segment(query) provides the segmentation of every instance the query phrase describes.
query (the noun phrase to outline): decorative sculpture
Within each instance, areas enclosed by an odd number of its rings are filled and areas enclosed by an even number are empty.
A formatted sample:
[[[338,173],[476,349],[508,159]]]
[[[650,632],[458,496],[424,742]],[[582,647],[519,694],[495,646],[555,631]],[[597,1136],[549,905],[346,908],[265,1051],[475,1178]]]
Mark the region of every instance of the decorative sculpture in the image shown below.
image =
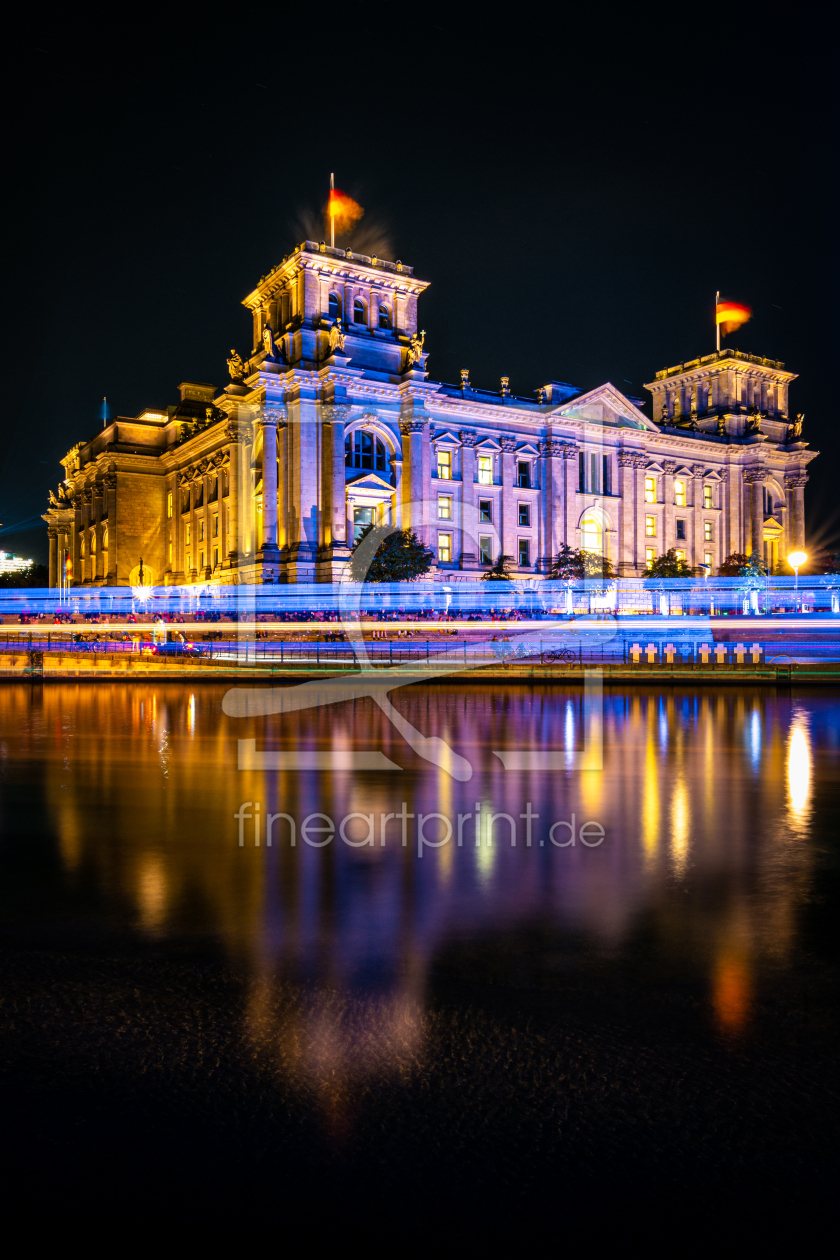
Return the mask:
[[[334,354],[336,351],[343,352],[345,347],[345,334],[341,327],[340,323],[336,320],[329,329],[329,346],[330,354]]]
[[[240,380],[246,375],[247,367],[238,353],[235,349],[231,349],[231,357],[227,360],[230,376],[235,381]]]
[[[501,376],[501,385],[500,392],[502,396],[506,396],[510,395],[510,380],[509,376]]]
[[[423,353],[423,348],[425,337],[425,330],[415,334],[410,338],[410,346],[408,354],[409,364],[413,364],[421,360]]]
[[[461,388],[466,389],[470,387],[469,374],[469,368],[462,368],[460,372],[461,380]]]
[[[275,360],[277,353],[275,345],[273,333],[270,327],[266,326],[263,331],[263,346],[267,359]]]
[[[797,414],[795,421],[791,423],[789,431],[788,440],[793,441],[798,440],[802,435],[804,420],[804,413]]]
[[[545,387],[537,387],[536,392],[538,405],[545,405],[547,392]]]
[[[726,428],[725,418],[723,414],[720,414],[717,419],[717,435],[722,437],[726,436],[727,431]]]
[[[746,432],[749,434],[761,434],[761,416],[756,410],[753,415],[748,416],[746,427]]]

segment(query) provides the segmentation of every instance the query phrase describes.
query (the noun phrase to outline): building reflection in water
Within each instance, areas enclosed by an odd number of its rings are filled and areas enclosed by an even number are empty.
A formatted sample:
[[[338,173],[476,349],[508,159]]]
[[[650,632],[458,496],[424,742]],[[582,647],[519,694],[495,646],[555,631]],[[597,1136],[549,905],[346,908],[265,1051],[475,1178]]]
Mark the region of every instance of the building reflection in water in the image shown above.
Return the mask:
[[[310,1080],[337,1130],[343,1125],[342,1080],[395,1070],[422,1053],[425,993],[430,966],[445,949],[538,925],[621,949],[645,922],[663,956],[683,956],[708,977],[711,1021],[725,1034],[747,1027],[756,970],[766,958],[783,959],[795,944],[797,908],[808,895],[815,740],[831,748],[838,707],[828,698],[789,701],[765,689],[662,693],[646,688],[604,692],[604,770],[506,771],[493,750],[528,747],[570,753],[582,729],[582,694],[575,688],[428,687],[393,692],[393,702],[420,731],[442,735],[475,768],[471,781],[459,782],[413,753],[379,709],[364,699],[274,718],[231,719],[221,713],[225,688],[135,684],[6,687],[0,746],[8,781],[26,781],[42,815],[44,860],[55,864],[68,906],[84,901],[85,911],[140,937],[188,934],[218,942],[233,963],[248,969],[253,987],[247,1026],[259,1058]],[[384,753],[401,771],[238,771],[237,739],[256,739],[258,749],[341,749]],[[373,816],[374,844],[353,847],[336,839],[319,849],[301,842],[301,823],[314,812],[338,822],[353,812]],[[240,848],[235,815],[243,802],[260,803],[261,816],[285,813],[296,823],[296,845],[283,818],[274,822],[274,844],[256,846],[250,821]],[[574,817],[576,827],[595,819],[607,833],[601,847],[551,845],[548,827]],[[423,812],[451,819],[453,840],[416,856],[416,816]],[[380,844],[382,818],[413,814],[404,848],[399,816],[385,822],[386,845]],[[441,820],[428,822],[425,835],[436,841],[447,829]],[[526,844],[526,809],[539,817]],[[357,819],[347,836],[362,836],[367,824]]]

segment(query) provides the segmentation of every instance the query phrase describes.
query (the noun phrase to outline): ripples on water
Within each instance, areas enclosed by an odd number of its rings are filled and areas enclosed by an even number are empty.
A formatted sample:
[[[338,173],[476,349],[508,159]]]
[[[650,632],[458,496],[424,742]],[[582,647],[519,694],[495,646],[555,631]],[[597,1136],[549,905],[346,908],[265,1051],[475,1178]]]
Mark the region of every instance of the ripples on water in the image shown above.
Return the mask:
[[[840,702],[828,692],[790,697],[763,689],[605,692],[603,771],[576,769],[584,734],[583,695],[575,688],[416,687],[391,694],[392,701],[419,732],[442,738],[474,768],[462,783],[411,750],[381,710],[367,699],[279,717],[229,719],[221,711],[224,688],[135,685],[5,687],[0,715],[3,786],[3,910],[13,1009],[21,1013],[28,983],[45,1025],[98,1073],[120,1037],[127,1073],[200,1056],[199,1089],[211,1098],[224,1071],[281,1097],[305,1113],[328,1142],[354,1143],[389,1098],[386,1127],[403,1106],[412,1114],[418,1088],[434,1092],[441,1127],[500,1109],[557,1154],[570,1106],[595,1107],[602,1120],[628,1088],[628,1046],[664,1062],[650,1071],[648,1109],[657,1110],[671,1073],[686,1073],[685,1057],[723,1054],[729,1064],[770,1044],[773,1019],[792,1020],[799,974],[828,934],[822,917],[836,804]],[[400,770],[239,771],[239,739],[254,739],[259,750],[381,751]],[[417,855],[417,814],[442,814],[463,837]],[[552,822],[603,826],[603,844],[556,847],[547,839]],[[315,812],[345,825],[345,836],[319,849],[301,842],[301,823]],[[560,770],[510,770],[495,752],[557,749]],[[248,821],[240,848],[236,813],[244,801],[261,805],[260,846]],[[288,821],[277,819],[272,847],[265,847],[264,819],[270,812],[294,819],[297,844],[290,846]],[[582,1078],[599,1067],[618,1081],[601,1093]],[[215,996],[196,997],[207,975],[227,977]],[[400,819],[381,820],[404,809],[411,816],[403,848]],[[448,823],[428,822],[426,835],[441,837]],[[372,814],[375,844],[359,844]],[[535,815],[529,847],[523,813]]]

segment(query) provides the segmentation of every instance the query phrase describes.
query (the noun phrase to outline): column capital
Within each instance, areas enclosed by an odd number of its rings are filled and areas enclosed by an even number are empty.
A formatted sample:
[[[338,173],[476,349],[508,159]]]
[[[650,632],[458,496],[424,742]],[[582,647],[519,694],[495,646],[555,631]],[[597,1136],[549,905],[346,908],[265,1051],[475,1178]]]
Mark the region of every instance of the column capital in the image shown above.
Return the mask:
[[[793,489],[805,486],[809,480],[809,476],[805,473],[798,473],[794,474],[785,474],[785,487]]]
[[[400,421],[400,430],[403,435],[425,432],[427,425],[427,420],[416,419]]]
[[[285,424],[287,413],[286,406],[282,404],[270,403],[260,408],[257,413],[255,418],[257,424],[263,427],[268,426],[281,427]]]
[[[672,475],[676,472],[677,464],[674,460],[663,460],[662,465],[664,475]]]
[[[540,455],[544,457],[566,457],[565,452],[565,446],[559,439],[543,439],[538,442],[538,450]]]
[[[562,456],[564,460],[572,460],[577,458],[579,454],[580,448],[572,443],[566,443],[562,445]]]
[[[326,423],[346,423],[352,411],[352,404],[344,403],[334,404],[324,404],[322,407],[322,414],[323,418]],[[371,419],[375,419],[378,417],[372,416]]]
[[[768,476],[767,472],[762,469],[743,469],[743,481],[748,484],[763,484]]]
[[[461,442],[462,446],[472,448],[476,447],[478,440],[477,432],[465,430],[460,430],[458,435]]]
[[[499,438],[502,451],[509,454],[515,450],[517,443],[517,439],[511,435],[503,435]]]
[[[635,466],[638,453],[631,450],[620,449],[617,455],[617,459],[619,467],[631,467]]]

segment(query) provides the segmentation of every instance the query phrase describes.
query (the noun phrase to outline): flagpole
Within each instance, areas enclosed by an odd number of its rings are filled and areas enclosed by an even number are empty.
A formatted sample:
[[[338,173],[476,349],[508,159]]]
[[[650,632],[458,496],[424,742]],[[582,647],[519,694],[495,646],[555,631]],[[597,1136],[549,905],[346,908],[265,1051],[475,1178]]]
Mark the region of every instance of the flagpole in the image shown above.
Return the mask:
[[[716,296],[715,323],[716,321],[716,348],[718,353],[720,350],[720,325],[717,320],[717,307],[719,303],[720,293],[718,290]]]
[[[334,201],[332,194],[334,190],[334,173],[331,173],[330,182],[330,189],[331,193],[330,198],[330,205],[331,243],[331,247],[335,247],[334,215],[333,213]]]

